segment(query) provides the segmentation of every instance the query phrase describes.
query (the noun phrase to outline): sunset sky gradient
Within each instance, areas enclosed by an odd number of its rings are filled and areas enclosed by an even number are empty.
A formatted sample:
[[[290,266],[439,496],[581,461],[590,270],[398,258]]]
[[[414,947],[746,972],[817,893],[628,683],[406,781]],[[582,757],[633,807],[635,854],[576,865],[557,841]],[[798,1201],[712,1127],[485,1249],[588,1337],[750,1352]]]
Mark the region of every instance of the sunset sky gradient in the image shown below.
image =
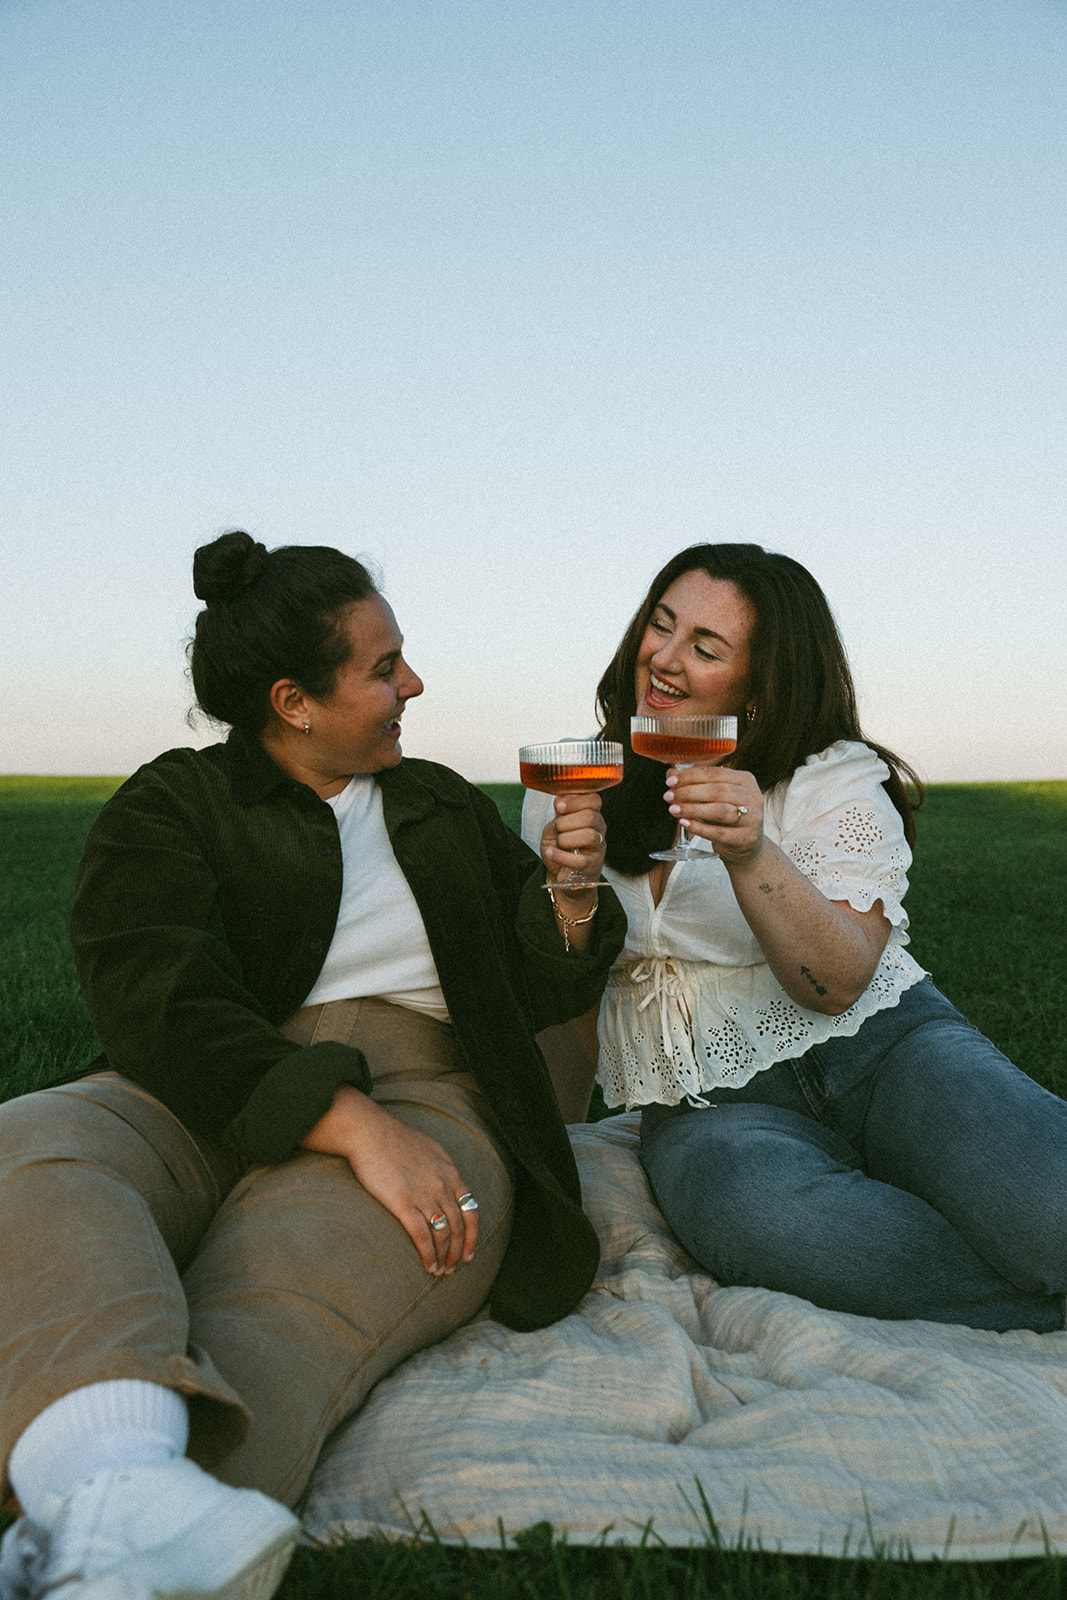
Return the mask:
[[[0,514],[4,679],[0,771],[125,773],[167,746],[216,737],[187,727],[183,647],[197,609],[189,581],[193,548],[226,527],[246,527],[268,543],[332,543],[376,562],[427,691],[406,717],[406,752],[444,760],[474,779],[516,779],[518,744],[592,730],[594,685],[651,576],[677,548],[700,539],[752,540],[797,556],[817,574],[835,607],[856,671],[866,727],[937,780],[1067,777],[1067,448],[1067,6],[1047,0],[793,0],[303,0],[0,0],[0,263],[5,351],[0,386]]]

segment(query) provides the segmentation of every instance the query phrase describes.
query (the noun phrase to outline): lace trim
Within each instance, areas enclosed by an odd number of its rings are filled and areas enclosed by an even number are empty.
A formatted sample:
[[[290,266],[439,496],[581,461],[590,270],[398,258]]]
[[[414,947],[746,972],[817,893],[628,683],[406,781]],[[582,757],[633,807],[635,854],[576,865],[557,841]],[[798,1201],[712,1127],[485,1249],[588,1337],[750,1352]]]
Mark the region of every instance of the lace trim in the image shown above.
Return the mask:
[[[831,899],[848,899],[860,910],[867,910],[881,898],[887,915],[894,922],[901,912],[901,903],[907,888],[908,853],[903,844],[897,844],[887,853],[884,848],[885,836],[875,808],[859,801],[846,806],[837,820],[837,835],[832,845],[811,836],[801,837],[782,847],[789,859]],[[878,863],[871,883],[858,882],[855,867],[842,865],[840,856]]]
[[[764,1069],[833,1037],[852,1037],[867,1017],[896,1003],[904,990],[927,975],[899,944],[889,944],[863,996],[841,1016],[827,1016],[800,1008],[787,996],[764,963],[749,968],[723,968],[711,963],[625,955],[611,972],[601,1008],[598,1080],[608,1106],[676,1103],[719,1087],[739,1088]]]

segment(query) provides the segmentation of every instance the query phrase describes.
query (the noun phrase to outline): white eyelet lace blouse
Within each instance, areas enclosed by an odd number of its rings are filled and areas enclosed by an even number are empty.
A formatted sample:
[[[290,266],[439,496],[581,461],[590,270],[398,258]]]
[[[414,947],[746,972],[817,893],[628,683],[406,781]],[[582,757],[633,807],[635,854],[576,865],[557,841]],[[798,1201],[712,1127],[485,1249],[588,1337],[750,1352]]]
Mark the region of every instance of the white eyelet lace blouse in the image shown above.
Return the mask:
[[[605,869],[628,915],[627,944],[611,971],[600,1012],[598,1077],[608,1106],[677,1103],[719,1086],[740,1088],[758,1072],[830,1038],[854,1035],[868,1015],[896,1003],[904,990],[927,975],[906,951],[908,919],[902,905],[911,857],[899,815],[882,786],[889,770],[868,746],[840,740],[805,763],[765,796],[764,832],[826,896],[866,912],[880,899],[893,930],[872,980],[858,1001],[841,1016],[828,1016],[796,1005],[775,979],[735,899],[726,869],[718,860],[672,869],[659,905],[654,906],[647,876],[630,877]],[[528,791],[523,809],[522,836],[536,849],[552,810],[552,797]]]

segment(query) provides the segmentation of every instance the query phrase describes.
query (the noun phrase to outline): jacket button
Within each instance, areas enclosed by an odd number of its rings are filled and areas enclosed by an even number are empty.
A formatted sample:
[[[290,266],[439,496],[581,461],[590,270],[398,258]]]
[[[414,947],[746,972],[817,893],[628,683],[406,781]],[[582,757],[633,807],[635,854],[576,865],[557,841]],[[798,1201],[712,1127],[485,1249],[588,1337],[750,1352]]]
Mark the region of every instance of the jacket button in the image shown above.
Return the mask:
[[[327,857],[333,855],[333,848],[329,843],[322,842],[317,845],[317,850],[320,856]]]

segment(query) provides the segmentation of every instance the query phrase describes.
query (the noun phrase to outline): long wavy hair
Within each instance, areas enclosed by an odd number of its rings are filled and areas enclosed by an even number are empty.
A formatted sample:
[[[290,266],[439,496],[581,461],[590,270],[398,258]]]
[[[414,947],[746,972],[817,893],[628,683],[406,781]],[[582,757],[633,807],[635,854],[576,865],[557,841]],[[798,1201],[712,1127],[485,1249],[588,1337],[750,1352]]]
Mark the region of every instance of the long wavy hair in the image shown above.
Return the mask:
[[[748,694],[756,713],[741,726],[737,748],[727,765],[752,772],[764,792],[787,778],[809,757],[840,739],[866,743],[890,768],[884,787],[902,818],[908,844],[915,842],[915,814],[925,798],[922,782],[907,762],[866,736],[860,726],[854,686],[845,651],[826,597],[812,575],[796,560],[752,544],[696,544],[681,551],[657,574],[596,689],[602,737],[622,742],[625,754],[625,781],[602,796],[608,836],[607,859],[612,868],[632,876],[650,871],[649,851],[669,844],[676,824],[663,802],[664,765],[633,753],[630,744],[630,719],[636,710],[635,663],[652,613],[673,581],[693,570],[734,585],[754,609]]]

